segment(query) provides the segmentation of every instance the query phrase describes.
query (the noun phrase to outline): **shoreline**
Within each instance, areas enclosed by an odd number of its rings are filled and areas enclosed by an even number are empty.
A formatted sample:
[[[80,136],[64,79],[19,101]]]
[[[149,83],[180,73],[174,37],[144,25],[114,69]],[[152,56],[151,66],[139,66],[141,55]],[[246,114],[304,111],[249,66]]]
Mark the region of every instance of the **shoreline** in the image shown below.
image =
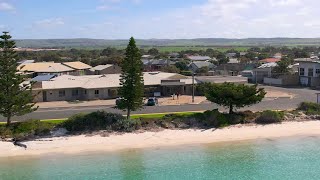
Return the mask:
[[[27,151],[20,147],[15,146],[10,142],[0,142],[0,158],[13,157],[20,157],[38,156],[54,154],[54,155],[58,154],[69,155],[86,153],[109,152],[114,152],[123,150],[138,149],[164,147],[171,147],[187,145],[201,145],[217,143],[232,142],[269,138],[276,138],[296,136],[304,136],[309,135],[316,136],[320,136],[320,121],[303,121],[299,122],[284,122],[280,124],[260,125],[253,124],[241,125],[236,125],[220,129],[213,129],[201,130],[197,129],[175,130],[165,130],[157,132],[129,133],[118,135],[111,135],[107,137],[101,137],[100,135],[90,136],[83,135],[52,138],[44,138],[45,141],[33,141],[23,142],[28,146]]]

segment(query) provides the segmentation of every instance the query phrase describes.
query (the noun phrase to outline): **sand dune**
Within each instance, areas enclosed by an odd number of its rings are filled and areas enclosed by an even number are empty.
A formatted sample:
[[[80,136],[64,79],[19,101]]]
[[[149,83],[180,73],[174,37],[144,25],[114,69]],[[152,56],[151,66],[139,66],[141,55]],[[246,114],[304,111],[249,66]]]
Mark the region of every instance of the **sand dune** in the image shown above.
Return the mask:
[[[64,153],[68,154],[103,151],[114,151],[133,148],[164,147],[162,146],[175,146],[191,144],[200,144],[220,142],[246,140],[261,138],[271,138],[291,136],[310,135],[320,135],[320,121],[308,121],[304,122],[285,122],[281,124],[263,125],[238,125],[220,129],[198,130],[166,130],[158,132],[130,133],[119,135],[112,135],[108,137],[95,136],[87,137],[85,135],[65,137],[45,139],[47,141],[36,141],[24,142],[28,147],[27,151],[10,143],[6,142],[0,142],[0,157],[24,156],[37,155],[44,155],[50,153]]]

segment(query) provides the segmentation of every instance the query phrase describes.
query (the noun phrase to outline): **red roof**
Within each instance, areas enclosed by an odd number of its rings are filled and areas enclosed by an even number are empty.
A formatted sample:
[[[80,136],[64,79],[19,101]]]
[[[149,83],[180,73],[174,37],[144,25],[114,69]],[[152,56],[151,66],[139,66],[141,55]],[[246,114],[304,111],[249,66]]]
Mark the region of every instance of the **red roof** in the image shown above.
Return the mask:
[[[275,58],[265,58],[267,59],[260,60],[260,62],[269,63],[274,62],[278,62],[282,60]]]

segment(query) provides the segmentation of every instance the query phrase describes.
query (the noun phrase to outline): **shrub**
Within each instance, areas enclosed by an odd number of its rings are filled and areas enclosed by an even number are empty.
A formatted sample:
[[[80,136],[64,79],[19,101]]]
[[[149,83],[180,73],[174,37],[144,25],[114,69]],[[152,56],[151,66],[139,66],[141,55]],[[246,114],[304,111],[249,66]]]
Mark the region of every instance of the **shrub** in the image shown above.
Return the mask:
[[[141,127],[141,123],[140,120],[134,119],[129,120],[125,118],[121,118],[123,119],[118,119],[112,126],[112,130],[123,132],[131,132],[137,130]]]
[[[216,108],[215,110],[210,111],[206,111],[202,114],[195,114],[194,117],[199,120],[199,122],[203,125],[201,126],[208,127],[224,127],[229,125],[231,123],[229,123],[227,115],[219,112]]]
[[[301,110],[306,112],[306,114],[311,115],[315,115],[320,114],[320,104],[315,103],[311,102],[303,102],[299,105],[298,110]]]
[[[268,110],[267,111],[263,111],[260,116],[256,119],[256,123],[263,124],[277,123],[281,122],[284,118],[284,112],[281,112]]]
[[[258,117],[258,113],[255,113],[249,110],[248,110],[246,111],[245,111],[237,113],[237,114],[242,116],[243,118],[243,122],[245,123],[250,122],[254,122],[257,117]]]
[[[42,136],[49,135],[51,130],[56,126],[54,123],[46,122],[42,122],[39,120],[28,120],[28,121],[13,123],[9,126],[6,126],[4,125],[0,127],[0,136],[3,137],[15,137],[19,139],[25,139],[34,136]]]
[[[139,128],[140,126],[139,121],[137,120],[128,120],[120,114],[109,113],[102,111],[99,111],[88,114],[78,114],[71,117],[67,120],[64,122],[62,126],[66,128],[68,131],[73,132],[93,131],[100,130],[110,130],[121,131],[130,132]]]
[[[185,76],[192,76],[192,71],[182,71],[179,73]]]

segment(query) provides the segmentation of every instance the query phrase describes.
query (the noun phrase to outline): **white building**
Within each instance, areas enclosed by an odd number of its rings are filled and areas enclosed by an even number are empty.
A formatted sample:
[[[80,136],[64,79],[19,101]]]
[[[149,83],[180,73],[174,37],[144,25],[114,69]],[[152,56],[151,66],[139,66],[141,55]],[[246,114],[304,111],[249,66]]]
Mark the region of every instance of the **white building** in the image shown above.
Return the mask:
[[[315,87],[320,86],[320,61],[301,60],[299,62],[299,78],[300,84],[304,86],[308,86]]]

